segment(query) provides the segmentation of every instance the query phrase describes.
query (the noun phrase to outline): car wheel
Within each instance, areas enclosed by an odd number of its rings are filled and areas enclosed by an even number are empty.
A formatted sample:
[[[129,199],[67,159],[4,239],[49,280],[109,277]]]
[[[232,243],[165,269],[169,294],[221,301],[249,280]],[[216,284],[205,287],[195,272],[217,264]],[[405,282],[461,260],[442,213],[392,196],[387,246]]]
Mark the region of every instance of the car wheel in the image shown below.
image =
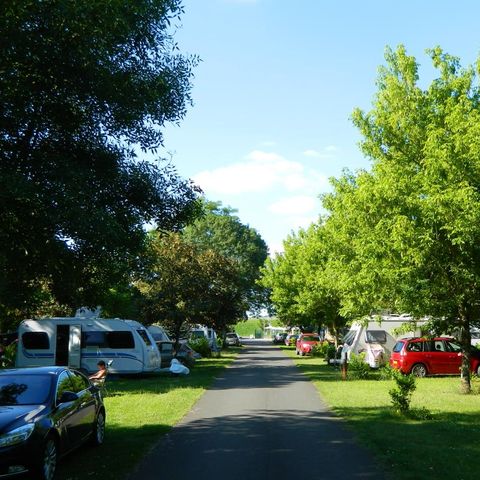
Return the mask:
[[[41,480],[53,480],[55,477],[58,455],[57,447],[57,443],[55,439],[51,434],[47,438],[43,447],[42,454],[35,468],[35,477]]]
[[[427,369],[425,365],[421,363],[418,363],[413,366],[411,370],[411,374],[417,377],[425,377],[427,374]]]
[[[479,376],[480,378],[480,363],[477,367],[476,372],[477,376]]]
[[[305,352],[304,351],[300,351],[300,355],[303,356],[305,356]]]
[[[98,413],[94,426],[92,439],[91,443],[95,446],[99,446],[104,443],[105,433],[105,415],[102,411]]]

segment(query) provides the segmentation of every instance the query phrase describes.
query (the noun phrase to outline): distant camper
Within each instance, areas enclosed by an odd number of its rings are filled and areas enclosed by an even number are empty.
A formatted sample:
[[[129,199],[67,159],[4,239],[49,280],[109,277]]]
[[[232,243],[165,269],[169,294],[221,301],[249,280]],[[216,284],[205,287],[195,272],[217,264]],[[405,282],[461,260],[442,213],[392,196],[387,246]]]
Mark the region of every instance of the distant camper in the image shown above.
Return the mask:
[[[18,347],[16,365],[20,367],[57,365],[73,367],[88,373],[96,372],[98,360],[108,361],[113,360],[109,373],[134,374],[153,372],[161,367],[161,359],[159,351],[152,337],[148,331],[141,323],[131,320],[76,317],[64,317],[22,321],[18,330]]]

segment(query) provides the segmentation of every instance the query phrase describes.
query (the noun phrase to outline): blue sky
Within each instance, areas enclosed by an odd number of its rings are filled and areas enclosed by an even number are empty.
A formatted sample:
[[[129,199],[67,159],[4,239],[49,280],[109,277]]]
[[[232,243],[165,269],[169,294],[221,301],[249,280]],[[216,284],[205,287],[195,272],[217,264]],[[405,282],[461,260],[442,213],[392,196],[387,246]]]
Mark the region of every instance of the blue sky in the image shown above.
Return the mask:
[[[164,155],[173,154],[173,161],[181,175],[192,179],[201,186],[207,197],[237,209],[240,220],[256,229],[274,251],[281,250],[282,241],[290,232],[309,225],[321,211],[318,195],[329,190],[329,177],[341,175],[342,169],[369,168],[369,163],[362,156],[357,146],[360,136],[349,120],[354,107],[369,109],[375,91],[378,66],[384,63],[384,50],[387,45],[395,47],[402,42],[421,64],[421,79],[427,86],[433,75],[425,49],[439,45],[447,52],[460,57],[463,66],[475,62],[480,51],[480,31],[478,24],[480,5],[477,1],[412,0],[392,1],[383,0],[341,1],[306,0],[186,0],[182,26],[175,37],[181,51],[199,55],[202,61],[196,69],[192,94],[194,102],[183,121],[164,130]]]

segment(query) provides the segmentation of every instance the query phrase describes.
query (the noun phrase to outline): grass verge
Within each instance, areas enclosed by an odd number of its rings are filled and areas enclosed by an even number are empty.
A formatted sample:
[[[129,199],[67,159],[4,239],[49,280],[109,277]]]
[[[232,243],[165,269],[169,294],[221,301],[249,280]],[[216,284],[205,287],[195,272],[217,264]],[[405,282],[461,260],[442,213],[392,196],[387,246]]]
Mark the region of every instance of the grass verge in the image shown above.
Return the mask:
[[[399,480],[409,480],[422,478],[449,479],[472,479],[478,476],[478,459],[480,455],[480,443],[477,438],[480,427],[480,400],[478,380],[474,380],[474,394],[464,396],[460,392],[460,381],[458,377],[436,377],[417,380],[417,388],[412,397],[412,409],[427,408],[434,417],[430,420],[411,420],[397,415],[393,410],[388,392],[394,385],[393,380],[381,380],[378,374],[372,373],[372,379],[342,381],[339,370],[326,364],[319,358],[303,357],[297,358],[293,348],[283,348],[287,353],[294,358],[300,369],[311,378],[322,397],[333,410],[346,420],[355,433],[360,442],[370,448],[376,455],[392,478]]]
[[[104,445],[98,448],[82,447],[59,464],[58,477],[65,480],[75,480],[94,479],[111,480],[124,478],[135,466],[139,461],[172,426],[179,422],[211,384],[220,371],[232,362],[239,350],[231,347],[227,352],[222,352],[222,357],[199,360],[188,377],[171,377],[167,375],[160,375],[144,378],[114,379],[108,383],[108,395],[105,399],[107,418],[106,440]]]

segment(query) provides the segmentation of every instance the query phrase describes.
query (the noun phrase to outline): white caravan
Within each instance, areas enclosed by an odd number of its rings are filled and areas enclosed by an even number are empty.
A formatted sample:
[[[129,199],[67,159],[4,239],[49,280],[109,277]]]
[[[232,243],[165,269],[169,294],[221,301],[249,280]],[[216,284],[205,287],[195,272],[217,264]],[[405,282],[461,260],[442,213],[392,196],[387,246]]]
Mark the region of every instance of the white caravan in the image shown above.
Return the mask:
[[[106,362],[112,360],[112,364],[109,369],[110,373],[129,374],[135,374],[153,372],[161,367],[161,356],[153,338],[145,327],[138,322],[132,320],[93,318],[78,317],[49,318],[37,320],[28,319],[21,322],[18,331],[18,345],[16,366],[21,367],[59,365],[65,365],[90,373],[97,370],[97,364],[100,359]]]
[[[155,341],[171,341],[170,337],[162,326],[157,324],[152,324],[147,327],[147,328],[149,332],[152,336]]]
[[[364,322],[353,322],[349,330],[345,335],[343,339],[343,345],[341,355],[341,363],[348,362],[352,353],[358,355],[365,352],[365,362],[369,364],[372,368],[378,368],[387,363],[398,337],[410,337],[421,336],[420,326],[424,324],[426,320],[414,321],[409,315],[384,315],[386,316],[370,317],[368,323]],[[408,322],[412,322],[412,330],[397,336],[393,330],[402,327]]]

